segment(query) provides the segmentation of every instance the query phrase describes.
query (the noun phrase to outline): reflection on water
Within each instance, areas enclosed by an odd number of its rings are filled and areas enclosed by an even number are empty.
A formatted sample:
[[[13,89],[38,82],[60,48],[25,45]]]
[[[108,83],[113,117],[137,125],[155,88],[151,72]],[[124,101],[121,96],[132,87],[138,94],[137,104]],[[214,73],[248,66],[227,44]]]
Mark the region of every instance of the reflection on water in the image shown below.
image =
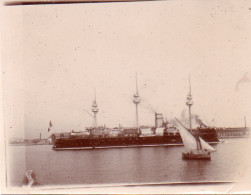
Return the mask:
[[[10,146],[8,170],[8,180],[11,185],[22,185],[22,183],[26,170],[33,170],[36,175],[37,182],[42,185],[57,184],[87,184],[110,183],[127,183],[172,182],[185,182],[208,181],[232,181],[238,179],[243,172],[247,161],[245,151],[248,147],[248,139],[230,139],[225,143],[221,143],[214,146],[218,151],[212,154],[212,160],[183,160],[182,157],[183,146],[152,147],[138,148],[102,149],[75,151],[53,151],[49,145],[29,146]]]
[[[185,162],[184,169],[182,181],[190,181],[192,177],[193,179],[194,177],[193,181],[201,181],[206,180],[208,174],[206,169],[209,167],[210,160],[184,160]]]

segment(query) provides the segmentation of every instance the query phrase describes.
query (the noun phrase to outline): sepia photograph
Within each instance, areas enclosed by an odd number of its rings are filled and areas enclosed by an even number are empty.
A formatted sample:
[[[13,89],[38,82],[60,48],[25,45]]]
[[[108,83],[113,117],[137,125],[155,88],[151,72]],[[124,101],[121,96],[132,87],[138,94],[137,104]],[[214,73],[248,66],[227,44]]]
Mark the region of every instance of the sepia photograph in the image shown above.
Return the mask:
[[[196,0],[159,0],[151,1],[117,0],[39,1],[5,0],[1,8],[1,155],[1,193],[106,193],[134,194],[217,193],[223,194],[240,193],[250,193],[251,171],[251,139],[251,2],[247,0],[238,1]]]

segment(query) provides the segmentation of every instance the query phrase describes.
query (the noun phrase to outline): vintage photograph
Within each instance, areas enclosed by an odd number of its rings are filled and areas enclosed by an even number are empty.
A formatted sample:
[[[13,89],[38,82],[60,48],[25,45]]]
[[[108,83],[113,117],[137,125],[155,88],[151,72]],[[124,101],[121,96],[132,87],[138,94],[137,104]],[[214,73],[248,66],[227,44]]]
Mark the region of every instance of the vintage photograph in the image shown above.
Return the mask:
[[[110,193],[174,193],[209,192],[219,193],[250,192],[251,173],[250,169],[251,147],[250,139],[251,123],[251,35],[251,2],[246,0],[241,1],[181,0],[114,2],[88,2],[74,3],[69,1],[64,3],[37,1],[27,5],[19,1],[7,0],[2,7],[3,19],[1,23],[2,119],[1,144],[2,165],[2,185],[7,192],[23,192],[36,193],[59,192]]]

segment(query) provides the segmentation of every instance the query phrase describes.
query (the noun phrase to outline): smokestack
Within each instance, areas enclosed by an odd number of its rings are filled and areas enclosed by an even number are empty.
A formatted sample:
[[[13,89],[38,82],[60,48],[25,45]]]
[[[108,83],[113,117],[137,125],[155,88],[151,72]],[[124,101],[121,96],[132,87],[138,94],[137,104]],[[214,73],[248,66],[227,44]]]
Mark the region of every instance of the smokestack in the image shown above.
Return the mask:
[[[163,114],[161,114],[155,113],[155,126],[156,128],[164,126],[163,125]]]

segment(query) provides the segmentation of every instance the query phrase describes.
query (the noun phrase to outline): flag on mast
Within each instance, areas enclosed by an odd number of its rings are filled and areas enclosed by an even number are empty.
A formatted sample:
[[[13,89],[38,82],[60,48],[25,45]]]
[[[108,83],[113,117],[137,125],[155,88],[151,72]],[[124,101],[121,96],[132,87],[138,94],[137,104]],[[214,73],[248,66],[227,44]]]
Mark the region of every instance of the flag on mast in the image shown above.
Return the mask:
[[[49,132],[51,127],[53,126],[51,121],[50,119],[48,131]]]

